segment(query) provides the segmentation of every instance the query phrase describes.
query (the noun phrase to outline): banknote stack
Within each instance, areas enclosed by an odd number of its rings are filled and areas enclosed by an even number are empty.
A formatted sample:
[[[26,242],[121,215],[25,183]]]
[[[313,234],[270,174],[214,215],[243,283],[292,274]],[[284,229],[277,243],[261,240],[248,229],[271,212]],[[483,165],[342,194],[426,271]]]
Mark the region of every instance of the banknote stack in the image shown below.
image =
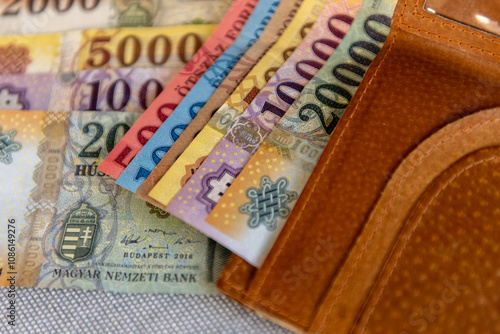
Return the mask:
[[[215,282],[232,252],[256,267],[261,266],[306,184],[333,131],[389,33],[396,0],[175,0],[129,1],[122,0],[42,1],[3,1],[0,5],[0,208],[0,285],[8,285],[7,273],[16,273],[18,287],[95,289],[118,292],[216,294]]]

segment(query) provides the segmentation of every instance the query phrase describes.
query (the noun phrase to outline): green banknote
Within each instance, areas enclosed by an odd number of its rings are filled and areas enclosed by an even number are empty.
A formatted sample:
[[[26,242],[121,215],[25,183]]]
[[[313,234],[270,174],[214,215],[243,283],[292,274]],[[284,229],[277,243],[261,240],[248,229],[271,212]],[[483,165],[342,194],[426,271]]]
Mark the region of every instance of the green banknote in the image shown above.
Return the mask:
[[[8,111],[0,111],[0,210],[2,217],[0,228],[0,285],[11,285],[13,277],[17,286],[29,287],[89,289],[119,292],[216,294],[215,283],[229,255],[228,251],[181,221],[135,197],[132,193],[117,186],[113,179],[97,171],[97,166],[139,116],[128,113],[73,112],[69,113]]]

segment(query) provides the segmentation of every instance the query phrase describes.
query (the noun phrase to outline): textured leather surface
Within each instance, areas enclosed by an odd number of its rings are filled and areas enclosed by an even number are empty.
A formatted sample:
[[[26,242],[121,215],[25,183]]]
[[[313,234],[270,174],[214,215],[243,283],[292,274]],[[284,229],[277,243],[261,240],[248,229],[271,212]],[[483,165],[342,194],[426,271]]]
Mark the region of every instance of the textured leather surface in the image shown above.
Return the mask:
[[[405,247],[402,243],[384,243],[384,239],[365,244],[377,255],[383,247],[388,254],[381,253],[376,262],[368,263],[357,279],[342,280],[352,262],[352,257],[368,226],[370,213],[381,199],[382,193],[412,152],[418,152],[420,145],[441,129],[458,120],[466,128],[475,121],[465,117],[472,114],[487,114],[484,110],[500,106],[500,38],[431,14],[423,10],[424,0],[400,0],[395,13],[391,33],[333,134],[316,168],[264,265],[257,271],[238,259],[232,259],[219,281],[220,290],[261,314],[297,331],[335,333],[358,331],[387,333],[442,332],[449,328],[461,329],[467,328],[482,332],[499,331],[493,322],[498,320],[498,297],[495,291],[498,265],[494,249],[487,249],[500,231],[498,224],[498,192],[481,193],[482,185],[494,184],[498,190],[498,161],[492,158],[499,149],[474,146],[470,152],[462,151],[463,140],[447,150],[439,150],[432,160],[443,163],[440,173],[428,166],[433,173],[418,173],[416,184],[429,186],[420,193],[410,184],[400,199],[409,207],[397,206],[405,216],[399,222],[401,228],[390,227],[395,235],[409,233],[412,225],[421,227]],[[454,284],[465,285],[469,290],[460,290],[455,303],[447,303],[439,316],[414,314],[439,304],[440,293]],[[479,164],[454,178],[462,168],[485,159],[493,160]],[[489,203],[480,217],[475,215],[480,204]],[[399,246],[402,250],[399,264],[393,254]],[[398,224],[396,218],[384,218],[380,222]],[[493,137],[499,133],[485,130],[480,135]],[[452,229],[462,219],[462,231]],[[465,253],[454,250],[464,244]],[[394,264],[394,270],[388,270],[390,264]]]
[[[500,296],[498,289],[500,278],[497,274],[500,263],[498,255],[500,247],[494,240],[500,236],[500,138],[500,107],[493,110],[478,112],[450,124],[423,142],[399,165],[386,186],[348,257],[335,278],[315,321],[312,331],[322,331],[326,328],[341,332],[348,332],[361,314],[356,330],[376,333],[425,332],[442,333],[444,328],[453,332],[488,332],[500,329]]]
[[[492,333],[500,331],[500,309],[498,269],[500,265],[499,249],[497,241],[500,236],[500,195],[498,191],[500,187],[500,146],[476,152],[456,163],[438,178],[420,199],[418,204],[404,223],[405,227],[382,274],[373,289],[353,333],[415,333],[419,332],[432,333]],[[331,320],[343,319],[327,313],[328,324],[320,325],[327,332],[338,327]],[[338,312],[341,307],[329,308]]]

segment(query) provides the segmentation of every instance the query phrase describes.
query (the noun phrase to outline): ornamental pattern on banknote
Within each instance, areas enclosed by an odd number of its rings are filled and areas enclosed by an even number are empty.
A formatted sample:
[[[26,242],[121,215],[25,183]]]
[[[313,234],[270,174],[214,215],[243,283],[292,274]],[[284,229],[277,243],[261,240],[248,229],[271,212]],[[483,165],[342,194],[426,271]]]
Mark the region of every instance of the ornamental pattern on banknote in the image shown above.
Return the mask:
[[[119,14],[118,25],[121,27],[133,27],[148,26],[152,25],[152,17],[148,10],[142,6],[138,3],[132,3],[126,10]]]
[[[17,88],[7,84],[3,85],[0,85],[0,110],[29,110],[30,106],[29,102],[26,98],[27,88]]]
[[[243,149],[252,154],[257,147],[262,143],[267,135],[267,133],[264,128],[261,128],[255,121],[240,117],[236,122],[229,130],[225,138],[231,142],[239,148]]]
[[[70,213],[69,217],[65,225],[59,248],[59,255],[63,258],[72,262],[85,259],[92,253],[94,247],[94,243],[98,229],[98,216],[95,210],[90,207],[87,203],[82,203],[79,208]]]
[[[0,75],[7,74],[21,74],[26,72],[26,69],[31,60],[29,56],[29,49],[23,46],[9,45],[5,47],[0,47]]]
[[[249,103],[248,100],[250,101],[257,95],[260,90],[257,86],[258,86],[258,80],[256,75],[248,75],[237,87],[231,94],[228,98],[226,102],[228,106],[235,108],[240,107],[244,109]],[[249,89],[250,89],[250,93],[247,93]]]
[[[170,214],[159,208],[147,202],[146,201],[146,206],[150,209],[149,212],[150,214],[154,214],[158,217],[156,218],[165,219],[167,218],[171,215]]]
[[[181,177],[180,184],[183,187],[192,176],[200,166],[206,158],[206,156],[202,156],[193,164],[189,164],[185,166],[185,170],[186,172],[182,178]]]
[[[207,174],[205,178],[202,181],[202,189],[199,194],[196,198],[205,206],[207,213],[210,213],[213,208],[218,202],[221,197],[242,169],[236,169],[227,164],[223,164],[217,171]]]
[[[268,176],[264,176],[261,181],[261,189],[251,188],[247,191],[247,195],[252,201],[239,208],[242,213],[250,215],[250,219],[248,221],[248,227],[255,228],[262,224],[270,231],[274,231],[277,226],[278,218],[286,218],[290,214],[290,210],[287,206],[287,204],[296,200],[298,196],[297,192],[287,190],[289,183],[286,177],[279,178],[274,184]]]
[[[16,132],[15,130],[8,131],[4,134],[2,134],[2,130],[0,126],[0,162],[4,164],[8,164],[12,163],[12,152],[20,151],[22,147],[21,143],[15,142],[14,139]]]

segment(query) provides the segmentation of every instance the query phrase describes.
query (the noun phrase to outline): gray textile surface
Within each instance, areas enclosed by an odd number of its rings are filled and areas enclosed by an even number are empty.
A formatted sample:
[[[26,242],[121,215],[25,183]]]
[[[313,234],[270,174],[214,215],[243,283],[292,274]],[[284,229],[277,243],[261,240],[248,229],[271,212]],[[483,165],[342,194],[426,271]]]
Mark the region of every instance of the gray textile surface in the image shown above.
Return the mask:
[[[122,294],[97,291],[63,290],[20,288],[16,289],[16,327],[9,326],[6,319],[7,297],[7,288],[0,288],[0,333],[58,333],[121,333],[147,334],[162,333],[188,334],[195,333],[235,333],[239,334],[256,333],[291,333],[281,327],[263,319],[223,296],[168,295],[140,294]]]

